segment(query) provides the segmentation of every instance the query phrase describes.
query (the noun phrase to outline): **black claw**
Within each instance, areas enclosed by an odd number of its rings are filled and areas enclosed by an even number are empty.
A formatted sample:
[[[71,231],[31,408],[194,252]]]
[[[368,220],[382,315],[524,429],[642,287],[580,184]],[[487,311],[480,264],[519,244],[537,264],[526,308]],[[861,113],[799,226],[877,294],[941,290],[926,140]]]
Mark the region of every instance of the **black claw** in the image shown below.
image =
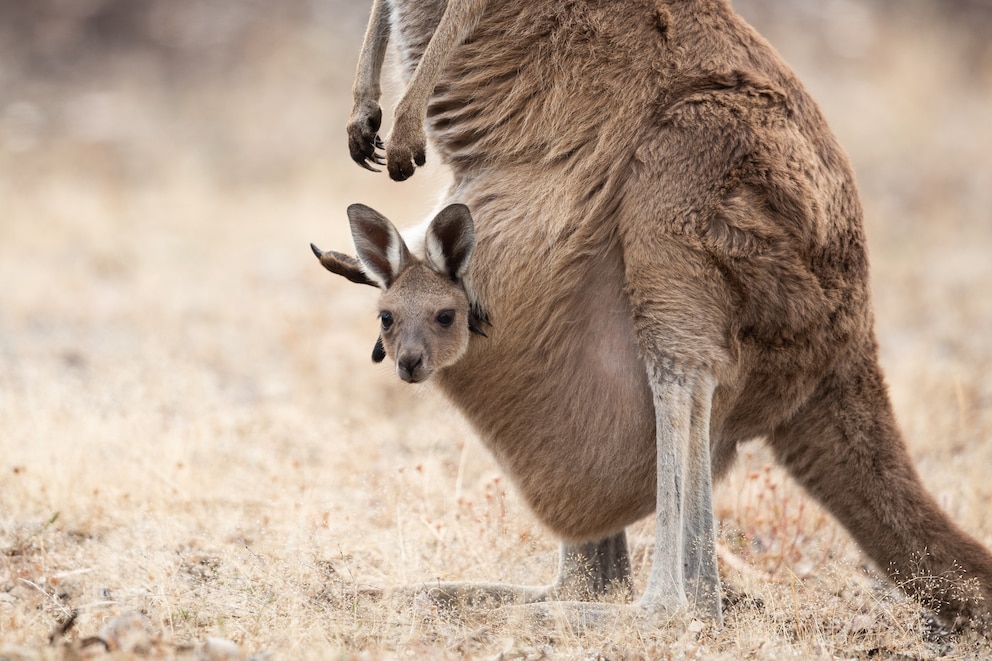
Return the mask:
[[[470,332],[479,335],[483,337],[488,337],[488,336],[482,327],[480,321],[474,317],[475,316],[470,315],[468,325]]]
[[[323,253],[315,244],[311,243],[310,242],[310,246],[315,256],[319,259],[320,259]]]
[[[376,164],[381,165],[385,165],[386,163],[385,157],[382,155],[376,154],[374,155],[373,155],[372,159]]]
[[[385,165],[378,151],[385,148],[382,140],[375,132],[379,126],[376,122],[370,119],[370,131],[364,131],[357,129],[355,125],[349,125],[348,129],[349,139],[349,149],[352,159],[363,168],[372,172],[382,172],[370,164]]]
[[[477,304],[473,304],[470,309],[468,323],[470,331],[483,337],[488,337],[483,326],[492,326],[487,312],[482,307]]]
[[[470,311],[470,319],[473,319],[481,325],[492,326],[488,313],[483,306],[477,302],[472,304]]]

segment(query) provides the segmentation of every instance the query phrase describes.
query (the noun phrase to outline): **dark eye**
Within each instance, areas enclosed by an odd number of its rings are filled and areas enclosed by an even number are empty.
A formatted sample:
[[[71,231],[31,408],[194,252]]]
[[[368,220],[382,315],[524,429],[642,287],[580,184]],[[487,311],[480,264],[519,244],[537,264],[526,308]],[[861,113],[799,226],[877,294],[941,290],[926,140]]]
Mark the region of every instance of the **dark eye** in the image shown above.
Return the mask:
[[[393,318],[391,313],[387,311],[382,311],[379,315],[381,322],[381,326],[383,330],[389,330],[393,323]]]
[[[445,327],[449,327],[454,322],[455,316],[455,312],[451,310],[444,310],[437,314],[436,320],[441,326]]]

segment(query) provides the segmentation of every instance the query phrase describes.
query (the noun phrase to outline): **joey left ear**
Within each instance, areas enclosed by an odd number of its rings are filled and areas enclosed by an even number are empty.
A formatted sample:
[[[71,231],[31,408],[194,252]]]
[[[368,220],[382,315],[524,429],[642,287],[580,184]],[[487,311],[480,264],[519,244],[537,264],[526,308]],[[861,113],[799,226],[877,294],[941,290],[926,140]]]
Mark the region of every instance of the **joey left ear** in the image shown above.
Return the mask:
[[[355,258],[332,250],[323,251],[311,242],[311,249],[320,262],[328,271],[342,276],[352,282],[374,286],[378,286],[376,282],[370,279],[363,270],[360,262]]]
[[[388,289],[398,276],[410,263],[411,257],[407,246],[399,233],[389,220],[373,209],[361,204],[352,204],[346,209],[358,257],[369,279],[382,289]]]
[[[451,204],[436,215],[428,227],[425,244],[427,260],[434,269],[456,281],[460,280],[466,271],[475,245],[474,224],[468,207],[462,204]]]

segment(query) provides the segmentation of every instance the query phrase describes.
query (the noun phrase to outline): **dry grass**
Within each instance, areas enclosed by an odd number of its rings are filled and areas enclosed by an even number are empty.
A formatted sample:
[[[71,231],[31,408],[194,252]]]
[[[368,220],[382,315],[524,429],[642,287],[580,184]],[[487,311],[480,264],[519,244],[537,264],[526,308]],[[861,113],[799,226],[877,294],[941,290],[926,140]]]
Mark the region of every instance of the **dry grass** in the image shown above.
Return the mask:
[[[247,64],[176,83],[151,65],[92,68],[68,79],[4,78],[19,92],[0,108],[0,541],[0,659],[104,658],[97,635],[122,648],[106,658],[204,655],[208,636],[234,641],[242,654],[294,659],[406,657],[565,658],[932,658],[987,658],[992,645],[972,635],[929,638],[918,608],[868,571],[848,537],[753,444],[717,495],[723,575],[746,599],[730,610],[722,630],[681,617],[651,628],[618,622],[575,631],[561,619],[533,623],[513,612],[447,614],[401,597],[375,597],[369,589],[448,579],[547,583],[555,572],[556,544],[524,508],[466,426],[435,392],[411,389],[368,360],[375,334],[374,292],[325,275],[306,244],[346,248],[344,206],[362,200],[407,223],[426,213],[445,176],[437,172],[399,185],[360,171],[347,160],[342,137],[358,34],[323,45],[299,25],[279,23],[265,40],[256,39]],[[920,18],[877,15],[857,57],[830,50],[829,41],[799,40],[787,19],[762,26],[811,86],[855,162],[867,207],[880,341],[898,415],[924,479],[955,519],[991,547],[992,357],[992,60],[976,60],[950,28]],[[640,585],[650,559],[651,523],[643,522],[629,532]],[[142,613],[133,638],[104,628],[130,613]],[[73,612],[77,617],[64,634],[48,639]]]

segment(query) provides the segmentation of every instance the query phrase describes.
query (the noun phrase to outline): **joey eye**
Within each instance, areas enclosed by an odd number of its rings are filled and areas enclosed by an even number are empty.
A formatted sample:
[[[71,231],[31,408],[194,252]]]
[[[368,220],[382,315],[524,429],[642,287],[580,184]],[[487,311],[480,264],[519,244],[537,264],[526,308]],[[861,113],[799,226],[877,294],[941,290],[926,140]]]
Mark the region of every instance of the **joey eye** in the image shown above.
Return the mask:
[[[450,327],[454,321],[455,317],[455,312],[452,310],[444,310],[437,314],[436,319],[437,323],[444,327]]]
[[[387,311],[382,311],[379,315],[381,322],[381,326],[383,330],[389,330],[393,323],[393,318],[391,313]]]

